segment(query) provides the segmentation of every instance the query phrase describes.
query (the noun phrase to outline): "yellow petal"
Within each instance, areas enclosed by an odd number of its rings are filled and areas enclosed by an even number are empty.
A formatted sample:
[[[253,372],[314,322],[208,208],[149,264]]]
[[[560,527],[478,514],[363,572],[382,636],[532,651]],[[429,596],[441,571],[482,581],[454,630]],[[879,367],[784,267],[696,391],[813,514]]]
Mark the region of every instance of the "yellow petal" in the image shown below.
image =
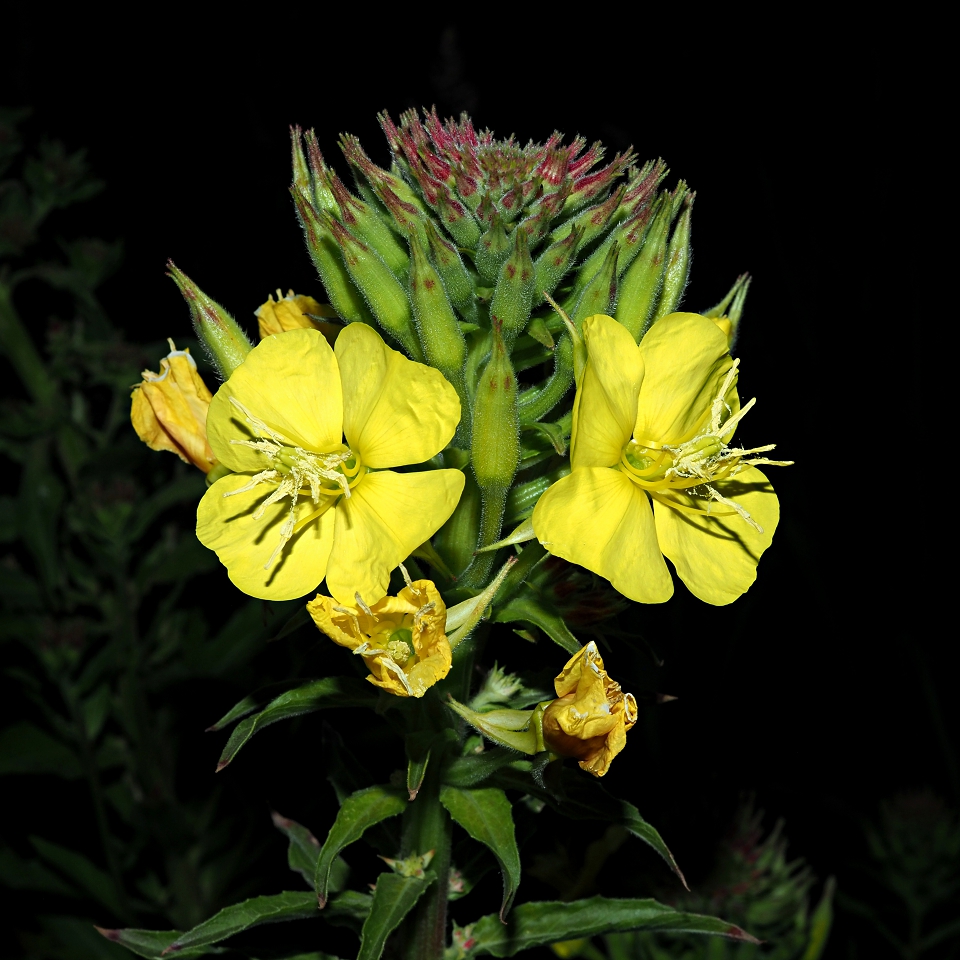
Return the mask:
[[[732,362],[728,352],[727,338],[713,320],[691,313],[673,313],[656,322],[641,342],[639,350],[644,362],[644,377],[640,391],[634,435],[638,442],[648,444],[675,444],[691,439],[708,420],[712,403]]]
[[[571,467],[608,467],[618,464],[623,447],[630,441],[637,414],[637,400],[645,369],[638,347],[625,327],[610,317],[596,314],[583,322],[583,335],[587,350],[587,360],[578,389],[576,410],[571,440]]]
[[[423,462],[442,450],[452,438],[460,419],[460,403],[455,391],[438,370],[410,360],[386,345],[376,331],[363,323],[352,323],[341,332],[335,345],[342,379],[344,399],[344,430],[348,445],[359,453],[365,465],[377,469]]]
[[[729,604],[743,594],[756,579],[756,567],[762,553],[769,547],[779,519],[778,500],[769,481],[759,469],[749,467],[734,479],[714,484],[721,494],[742,506],[764,530],[760,533],[739,516],[709,517],[655,503],[656,529],[662,551],[673,563],[681,579],[692,593],[704,601],[716,605]],[[670,493],[671,497],[686,503],[703,505],[704,501]],[[711,507],[717,512],[730,510],[724,504],[715,502]]]
[[[672,581],[657,543],[652,511],[646,494],[617,470],[601,468],[581,468],[553,484],[539,500],[533,514],[534,529],[540,542],[550,553],[585,567],[608,579],[619,592],[631,599],[646,603],[666,602],[673,593]]]
[[[209,443],[220,461],[236,472],[262,470],[266,466],[263,454],[230,441],[251,439],[252,431],[241,411],[229,400],[232,396],[254,416],[282,435],[292,445],[316,452],[331,452],[342,442],[342,400],[337,360],[325,338],[315,330],[299,329],[264,339],[250,353],[213,398],[207,420]]]
[[[326,575],[328,591],[342,603],[353,603],[357,591],[368,605],[377,602],[386,592],[391,572],[417,547],[435,533],[453,512],[464,486],[464,474],[457,470],[431,470],[422,472],[400,474],[392,471],[384,471],[368,474],[354,490],[350,499],[342,499],[336,509],[335,546]]]
[[[231,581],[245,594],[264,599],[281,600],[298,598],[314,590],[325,575],[333,541],[334,509],[308,524],[290,540],[268,570],[264,567],[280,540],[280,530],[289,513],[289,500],[284,500],[267,508],[260,520],[253,520],[253,514],[261,502],[274,488],[266,482],[249,491],[226,497],[222,495],[244,486],[251,478],[245,474],[231,474],[219,480],[208,489],[198,506],[197,536],[206,547],[215,551],[227,569]],[[311,500],[305,498],[296,507],[298,519],[308,516],[315,508]]]

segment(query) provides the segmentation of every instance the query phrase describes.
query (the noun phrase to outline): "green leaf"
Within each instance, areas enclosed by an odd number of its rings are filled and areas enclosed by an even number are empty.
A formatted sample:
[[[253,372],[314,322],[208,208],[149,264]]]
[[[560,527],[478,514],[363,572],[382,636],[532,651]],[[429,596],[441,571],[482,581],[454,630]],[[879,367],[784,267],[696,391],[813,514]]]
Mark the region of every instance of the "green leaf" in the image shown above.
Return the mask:
[[[717,918],[681,912],[650,899],[609,899],[600,896],[572,902],[553,901],[524,903],[515,908],[506,924],[495,914],[484,916],[474,925],[471,936],[474,941],[472,956],[511,957],[524,950],[560,941],[620,931],[652,930],[716,935],[756,944],[757,940],[737,926]]]
[[[810,938],[801,960],[819,960],[827,943],[833,919],[833,896],[836,885],[834,877],[830,877],[825,884],[823,893],[811,917],[809,928],[810,932]]]
[[[231,709],[212,725],[206,728],[205,732],[216,732],[228,726],[261,707],[269,699],[274,699],[281,693],[297,686],[301,681],[291,681],[270,684],[259,689],[248,695],[234,705]]]
[[[320,843],[308,829],[298,823],[273,812],[272,817],[273,824],[289,838],[288,856],[288,864],[291,870],[300,873],[311,890],[315,890],[314,880],[321,847]],[[329,889],[337,893],[345,884],[349,871],[347,864],[338,856],[332,865]]]
[[[45,893],[73,897],[77,896],[76,890],[67,884],[38,860],[24,860],[7,846],[0,850],[0,883],[12,889],[30,890]]]
[[[111,877],[81,854],[74,851],[38,837],[32,836],[29,840],[42,858],[53,865],[93,898],[117,916],[122,916],[123,909],[118,896],[118,892]]]
[[[336,677],[329,677],[314,681],[287,692],[274,699],[263,711],[242,721],[233,731],[222,753],[217,768],[217,772],[225,768],[254,734],[277,721],[333,707],[376,706],[377,695],[370,693],[370,686],[360,680]]]
[[[520,761],[509,767],[498,770],[492,779],[499,787],[518,789],[545,802],[562,815],[578,820],[603,820],[618,824],[643,841],[659,854],[688,890],[686,881],[671,852],[655,828],[644,820],[635,806],[611,795],[595,780],[571,770],[562,770],[560,782],[562,794],[558,796],[539,783],[530,773],[530,762]]]
[[[366,894],[351,890],[346,890],[328,902],[321,915],[324,920],[332,925],[346,927],[359,934],[370,911],[373,899],[372,894]]]
[[[529,591],[520,594],[498,609],[492,619],[496,622],[508,623],[519,621],[529,623],[541,629],[555,642],[570,654],[578,653],[582,645],[570,631],[562,617],[544,606],[536,595]]]
[[[69,779],[78,779],[82,774],[79,762],[72,750],[53,736],[31,723],[25,721],[13,725],[0,732],[0,774],[53,774]]]
[[[511,804],[503,791],[495,788],[465,790],[450,786],[441,788],[440,800],[451,816],[475,840],[487,846],[497,859],[503,878],[503,897],[500,912],[501,921],[507,916],[520,881],[521,869],[519,853],[517,846]]]
[[[136,955],[153,960],[159,960],[166,949],[176,942],[178,937],[184,935],[179,931],[152,931],[136,929],[112,929],[96,927],[97,932],[109,941],[125,947]],[[177,959],[198,957],[221,951],[199,947],[176,952]]]
[[[388,786],[374,786],[353,794],[344,800],[320,852],[316,867],[315,882],[318,899],[322,910],[328,897],[331,869],[335,859],[345,848],[359,839],[368,828],[386,819],[401,814],[409,803],[405,790]]]
[[[181,957],[183,951],[216,943],[260,924],[285,920],[303,919],[317,916],[317,904],[314,894],[289,891],[274,895],[256,897],[223,909],[213,917],[189,931],[178,936],[163,950],[163,955],[176,954]]]
[[[506,765],[516,762],[520,756],[517,752],[506,748],[496,747],[477,754],[470,754],[456,759],[445,770],[443,776],[444,783],[457,787],[471,787],[484,781]]]
[[[378,877],[370,912],[362,928],[360,950],[356,960],[380,960],[387,938],[414,906],[436,876],[427,870],[423,879],[385,872]]]

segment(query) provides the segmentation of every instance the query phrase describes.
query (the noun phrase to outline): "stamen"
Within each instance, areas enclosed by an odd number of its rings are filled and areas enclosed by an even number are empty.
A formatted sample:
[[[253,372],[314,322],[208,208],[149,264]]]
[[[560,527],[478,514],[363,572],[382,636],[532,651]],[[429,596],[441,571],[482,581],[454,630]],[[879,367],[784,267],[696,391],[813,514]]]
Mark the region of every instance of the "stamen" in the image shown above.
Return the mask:
[[[355,598],[357,605],[362,611],[375,620],[376,618],[369,606],[365,603],[359,593],[360,592],[355,592]]]
[[[253,476],[247,484],[235,490],[227,492],[223,494],[224,498],[240,494],[248,491],[254,488],[264,481],[270,479],[274,479],[279,475],[277,471],[269,469],[261,472]]]
[[[754,520],[746,509],[731,499],[723,497],[714,487],[708,487],[712,499],[730,507],[740,515],[742,519],[750,525],[760,533],[764,532],[763,528]]]
[[[393,672],[397,675],[409,696],[413,696],[413,691],[408,680],[406,675],[400,666],[397,665],[393,660],[388,657],[383,657],[380,662],[385,667]]]

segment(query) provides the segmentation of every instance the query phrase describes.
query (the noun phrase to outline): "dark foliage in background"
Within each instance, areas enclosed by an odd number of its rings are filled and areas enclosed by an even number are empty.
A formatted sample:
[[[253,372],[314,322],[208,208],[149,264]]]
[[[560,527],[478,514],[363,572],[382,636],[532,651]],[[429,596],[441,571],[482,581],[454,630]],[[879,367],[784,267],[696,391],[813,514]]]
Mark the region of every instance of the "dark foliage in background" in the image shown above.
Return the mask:
[[[689,310],[714,304],[743,269],[754,275],[739,346],[746,387],[760,398],[752,430],[799,464],[776,477],[784,521],[753,591],[729,609],[716,610],[680,595],[666,609],[634,607],[619,623],[657,651],[662,669],[638,653],[623,682],[681,698],[669,706],[647,701],[631,760],[610,774],[661,830],[690,874],[703,880],[743,790],[786,823],[792,855],[803,854],[820,878],[837,875],[841,910],[829,956],[950,956],[949,937],[916,951],[957,904],[950,806],[960,802],[955,750],[956,704],[947,694],[948,651],[891,603],[914,583],[900,569],[910,545],[878,515],[893,505],[876,485],[876,445],[891,386],[870,381],[890,319],[889,249],[881,246],[899,161],[893,151],[874,149],[874,103],[893,103],[875,57],[848,81],[833,64],[843,37],[819,44],[820,82],[811,82],[805,59],[770,61],[754,51],[722,62],[655,55],[582,64],[545,36],[524,66],[553,78],[532,88],[468,28],[421,27],[410,51],[384,34],[329,43],[307,81],[299,54],[254,43],[252,31],[214,59],[162,24],[154,51],[109,50],[90,26],[64,23],[52,35],[32,13],[20,12],[2,99],[36,108],[22,125],[39,161],[4,172],[3,212],[18,226],[6,239],[2,278],[48,369],[50,388],[25,386],[4,358],[4,507],[4,785],[14,807],[0,865],[22,919],[23,948],[40,956],[98,956],[85,920],[185,927],[240,895],[288,887],[282,848],[266,837],[271,806],[323,833],[332,803],[318,723],[266,733],[272,743],[213,780],[219,746],[199,733],[245,692],[268,680],[323,672],[318,641],[306,631],[266,646],[286,617],[240,597],[191,536],[191,505],[203,482],[171,456],[149,453],[126,426],[128,388],[144,365],[156,369],[166,335],[188,345],[188,314],[161,266],[168,255],[242,319],[276,286],[319,295],[288,198],[287,124],[314,125],[330,159],[340,130],[378,144],[375,112],[436,103],[443,114],[467,108],[480,125],[541,140],[555,128],[664,159],[698,191]],[[97,195],[71,151],[82,146],[109,189]],[[880,814],[879,799],[921,787],[948,799],[888,803]],[[124,238],[125,252],[98,241],[74,241],[91,233]],[[907,276],[920,254],[910,245],[897,259]],[[311,783],[309,804],[297,798],[296,777]],[[129,85],[129,101],[113,99],[119,79]],[[920,879],[946,870],[935,892]],[[39,145],[48,133],[70,148]]]

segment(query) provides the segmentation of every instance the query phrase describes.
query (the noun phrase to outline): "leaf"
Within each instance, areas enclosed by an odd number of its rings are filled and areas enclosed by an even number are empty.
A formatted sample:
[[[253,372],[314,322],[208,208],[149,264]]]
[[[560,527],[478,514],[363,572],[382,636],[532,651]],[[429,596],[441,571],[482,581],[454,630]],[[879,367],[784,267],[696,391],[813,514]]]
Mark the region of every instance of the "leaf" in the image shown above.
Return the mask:
[[[646,843],[661,856],[687,889],[687,883],[672,854],[656,829],[643,819],[636,807],[611,795],[597,782],[570,770],[562,770],[560,780],[562,795],[558,796],[540,784],[530,773],[529,762],[520,761],[508,768],[502,768],[491,778],[499,787],[518,789],[545,802],[562,815],[579,820],[603,820],[618,824]]]
[[[356,960],[380,960],[387,938],[414,906],[436,876],[428,870],[423,879],[385,872],[378,877],[369,914],[362,928],[360,950]]]
[[[809,926],[810,936],[806,949],[801,960],[819,960],[827,943],[833,919],[833,896],[836,885],[835,879],[831,876],[826,882],[823,893],[811,917]]]
[[[204,730],[207,732],[217,732],[261,707],[267,699],[265,695],[269,690],[272,694],[271,699],[288,690],[297,686],[301,681],[292,681],[275,683],[262,687],[245,697],[237,703],[223,716],[213,724]]]
[[[300,873],[311,890],[315,890],[314,882],[321,844],[307,828],[273,811],[271,816],[274,825],[289,838],[288,857],[288,864],[291,870]],[[329,888],[335,892],[339,891],[345,883],[350,869],[339,856],[333,863]]]
[[[42,858],[53,865],[93,898],[117,916],[121,916],[123,911],[114,882],[110,876],[81,854],[75,851],[35,836],[31,836],[30,841]]]
[[[179,931],[152,931],[136,929],[112,929],[95,927],[96,931],[109,941],[125,947],[138,956],[156,960],[162,956],[164,951],[183,934]],[[180,951],[176,955],[178,959],[204,956],[217,951],[212,951],[202,947]]]
[[[651,930],[717,935],[756,944],[760,942],[737,926],[717,918],[681,912],[650,899],[611,899],[598,897],[571,902],[553,901],[524,903],[515,908],[505,925],[496,914],[484,916],[473,926],[472,937],[474,944],[471,956],[511,957],[524,950],[554,942],[620,931]]]
[[[503,921],[509,911],[520,881],[521,871],[519,852],[517,846],[511,804],[503,791],[495,788],[465,790],[450,786],[441,787],[440,800],[451,816],[472,838],[488,847],[497,859],[503,878],[503,897],[499,916]]]
[[[328,902],[321,915],[324,920],[332,925],[350,928],[359,935],[362,925],[369,913],[373,899],[372,895],[350,890],[346,890]]]
[[[485,780],[501,768],[518,760],[517,752],[506,748],[496,747],[477,754],[470,754],[456,759],[445,770],[443,776],[444,783],[457,787],[471,787]]]
[[[259,924],[287,920],[311,918],[317,916],[317,906],[314,894],[289,891],[274,895],[256,897],[223,909],[213,917],[189,931],[178,936],[163,950],[161,955],[178,954],[192,948],[202,947],[219,942]]]
[[[37,860],[25,860],[20,857],[10,848],[4,847],[0,852],[0,883],[12,889],[30,890],[45,893],[73,897],[77,896],[76,890],[67,884],[58,876]]]
[[[570,654],[578,653],[582,645],[570,631],[562,617],[544,606],[536,595],[530,591],[516,596],[497,610],[493,618],[495,622],[507,623],[520,621],[528,623],[540,628],[555,642]]]
[[[82,774],[80,764],[73,751],[59,740],[33,724],[24,721],[6,728],[0,734],[0,774],[53,774],[69,779],[78,779]]]
[[[522,425],[521,429],[534,430],[546,437],[560,456],[564,456],[567,451],[567,439],[569,436],[569,429],[565,429],[561,426],[555,423],[545,422],[536,422]]]
[[[388,818],[398,815],[406,809],[408,802],[405,790],[387,786],[375,786],[356,792],[345,799],[323,845],[316,865],[315,884],[320,907],[324,908],[328,895],[331,868],[335,859],[345,848],[359,839],[368,828]]]
[[[371,688],[361,680],[336,677],[328,677],[309,683],[287,692],[274,699],[263,711],[242,721],[233,731],[222,753],[216,769],[220,772],[233,760],[241,748],[260,730],[280,720],[335,707],[376,706],[377,696],[368,692]]]

